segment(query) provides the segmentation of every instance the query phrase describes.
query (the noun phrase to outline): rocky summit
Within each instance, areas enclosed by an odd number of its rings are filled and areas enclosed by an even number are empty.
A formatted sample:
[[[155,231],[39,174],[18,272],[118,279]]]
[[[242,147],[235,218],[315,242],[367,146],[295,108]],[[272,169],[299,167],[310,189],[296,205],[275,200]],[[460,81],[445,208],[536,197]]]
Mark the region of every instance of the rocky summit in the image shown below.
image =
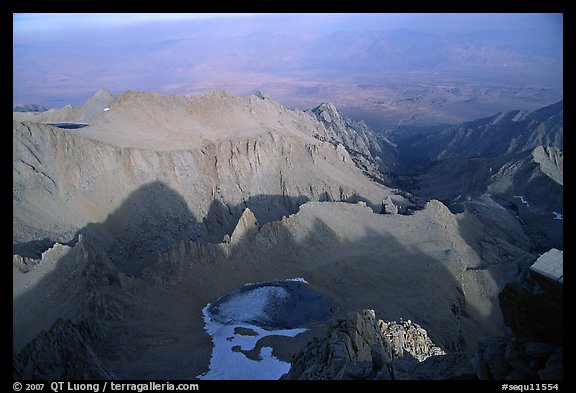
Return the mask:
[[[117,96],[103,89],[82,105],[39,112],[13,111],[13,377],[19,379],[184,379],[220,377],[286,379],[500,379],[511,378],[554,379],[562,376],[562,342],[558,340],[562,318],[561,279],[563,172],[562,146],[557,146],[561,105],[528,114],[505,115],[477,123],[474,142],[514,121],[514,138],[503,141],[504,155],[473,157],[428,151],[426,166],[409,166],[402,158],[408,144],[395,142],[326,103],[305,111],[288,109],[263,93],[240,97],[215,89],[197,97],[127,91]],[[276,315],[275,304],[298,325],[246,325],[251,321]],[[242,295],[222,305],[231,320],[221,324],[207,310],[229,293]],[[322,303],[326,318],[310,318],[305,302]],[[282,289],[291,285],[307,288],[290,294]],[[549,315],[546,324],[531,316]],[[83,127],[58,127],[62,122]]]

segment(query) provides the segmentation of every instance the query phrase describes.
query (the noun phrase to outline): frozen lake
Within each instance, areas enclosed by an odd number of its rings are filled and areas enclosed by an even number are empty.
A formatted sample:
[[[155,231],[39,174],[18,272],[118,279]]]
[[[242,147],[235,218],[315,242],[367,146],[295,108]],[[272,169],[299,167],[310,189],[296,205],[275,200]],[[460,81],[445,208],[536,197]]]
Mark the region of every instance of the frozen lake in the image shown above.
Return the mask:
[[[278,379],[289,370],[290,364],[279,360],[272,355],[272,348],[263,346],[257,354],[252,353],[261,338],[271,335],[293,337],[306,331],[309,324],[326,321],[334,314],[334,307],[328,300],[310,288],[304,280],[293,280],[277,281],[246,285],[223,296],[205,307],[203,311],[206,331],[212,338],[214,346],[208,372],[198,377],[202,379]],[[252,350],[251,356],[246,355]]]
[[[77,129],[86,127],[90,124],[78,123],[48,123],[48,125],[53,126],[60,128],[67,129]]]

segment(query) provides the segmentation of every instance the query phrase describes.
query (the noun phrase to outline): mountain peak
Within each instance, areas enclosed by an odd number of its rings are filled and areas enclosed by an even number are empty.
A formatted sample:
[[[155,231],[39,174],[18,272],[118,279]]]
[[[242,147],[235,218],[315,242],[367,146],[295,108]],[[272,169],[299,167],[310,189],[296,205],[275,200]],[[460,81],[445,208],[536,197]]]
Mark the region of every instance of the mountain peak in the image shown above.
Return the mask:
[[[107,89],[105,88],[100,88],[93,97],[99,97],[112,98],[114,97],[112,93]]]
[[[331,102],[324,102],[319,105],[311,110],[317,117],[327,123],[331,123],[337,120],[342,117],[341,113],[338,110]]]
[[[76,109],[78,118],[84,121],[90,122],[94,120],[102,114],[111,105],[115,98],[109,90],[102,88],[96,92],[96,94],[83,104]]]
[[[106,106],[110,104],[114,99],[115,98],[113,94],[108,90],[104,88],[101,88],[88,100],[83,104],[84,106],[88,104],[89,105],[93,105],[94,103],[105,104]]]
[[[231,244],[238,244],[243,237],[252,232],[259,229],[259,225],[257,220],[253,212],[247,207],[246,207],[235,228],[230,238]]]
[[[266,99],[270,99],[270,96],[266,94],[260,90],[258,90],[254,95],[258,98],[262,99],[262,100]]]
[[[227,97],[231,97],[231,95],[227,92],[226,91],[219,88],[212,88],[205,92],[204,97],[214,97],[218,98]]]
[[[323,102],[317,107],[322,110],[327,110],[333,112],[338,112],[337,107],[336,109],[335,105],[330,102]]]

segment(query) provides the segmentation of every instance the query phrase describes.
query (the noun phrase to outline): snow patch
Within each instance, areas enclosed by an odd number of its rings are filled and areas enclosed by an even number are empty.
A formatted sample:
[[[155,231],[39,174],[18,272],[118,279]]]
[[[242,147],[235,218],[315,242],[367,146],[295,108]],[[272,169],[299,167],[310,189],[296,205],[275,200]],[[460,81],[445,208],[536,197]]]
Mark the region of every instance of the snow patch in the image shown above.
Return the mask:
[[[300,277],[301,278],[295,278],[285,280],[288,281],[300,282],[308,284],[308,283],[304,278]]]
[[[563,220],[563,214],[561,213],[555,212],[551,213],[554,214],[554,219],[557,220]]]
[[[451,203],[452,204],[456,203],[462,196],[462,194],[460,194],[454,198]]]
[[[108,108],[107,106],[106,109],[105,107],[103,111],[105,112],[110,110],[109,106]]]
[[[524,204],[528,207],[530,206],[528,202],[524,197],[525,196],[520,195],[516,196],[515,194],[514,198],[519,198],[523,204]]]

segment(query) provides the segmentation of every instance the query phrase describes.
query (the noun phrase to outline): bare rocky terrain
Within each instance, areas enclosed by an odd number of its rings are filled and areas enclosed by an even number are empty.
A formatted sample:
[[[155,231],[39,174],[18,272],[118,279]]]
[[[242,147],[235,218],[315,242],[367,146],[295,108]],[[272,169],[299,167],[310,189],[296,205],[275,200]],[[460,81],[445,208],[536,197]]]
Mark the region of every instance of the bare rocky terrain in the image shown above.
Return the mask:
[[[103,89],[83,105],[36,113],[13,112],[13,353],[15,378],[83,379],[193,379],[208,371],[213,345],[204,325],[202,309],[209,303],[246,284],[301,277],[336,307],[335,319],[369,308],[386,321],[412,320],[445,353],[475,354],[483,337],[507,334],[498,296],[514,272],[533,263],[539,257],[528,230],[515,211],[495,202],[496,190],[504,189],[511,195],[520,191],[507,183],[531,164],[544,175],[534,178],[534,189],[551,188],[562,175],[562,153],[547,146],[514,156],[518,165],[504,163],[492,171],[502,174],[486,182],[490,196],[480,194],[459,209],[433,198],[390,187],[387,179],[399,168],[396,146],[361,123],[346,118],[329,103],[307,112],[287,109],[265,95],[235,96],[215,89],[202,96],[169,96],[131,91],[115,97]],[[330,323],[307,325],[308,331],[295,337],[265,336],[249,355],[257,359],[262,346],[270,346],[278,359],[288,362],[312,339],[324,336]],[[89,124],[81,129],[63,129],[49,124],[63,122]]]
[[[563,249],[563,101],[531,112],[512,111],[484,119],[435,130],[422,130],[403,135],[400,129],[388,136],[397,144],[400,160],[409,168],[407,177],[399,177],[400,183],[413,193],[427,199],[434,198],[441,200],[454,211],[465,209],[479,210],[471,205],[499,205],[518,217],[533,244],[534,250],[544,252],[551,248]]]

